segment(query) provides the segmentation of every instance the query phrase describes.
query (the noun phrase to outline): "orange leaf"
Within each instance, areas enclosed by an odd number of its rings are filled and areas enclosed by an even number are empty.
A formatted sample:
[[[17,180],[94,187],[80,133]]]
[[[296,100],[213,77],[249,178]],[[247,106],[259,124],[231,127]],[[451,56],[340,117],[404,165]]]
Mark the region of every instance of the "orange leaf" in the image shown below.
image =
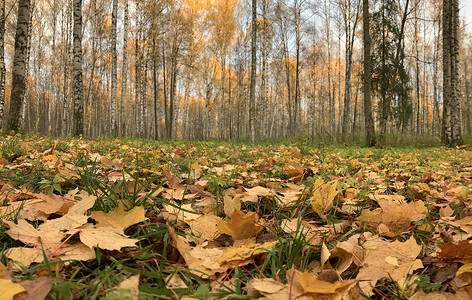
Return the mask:
[[[297,278],[305,293],[309,293],[326,294],[335,294],[339,292],[339,290],[352,284],[354,281],[350,281],[330,283],[330,282],[320,280],[311,276],[307,271],[301,274],[297,274]]]
[[[262,226],[256,223],[259,217],[255,212],[249,212],[247,215],[238,210],[235,210],[231,216],[230,222],[225,222],[221,220],[218,220],[218,230],[222,233],[232,236],[233,240],[239,240],[249,238],[255,236],[262,228]]]

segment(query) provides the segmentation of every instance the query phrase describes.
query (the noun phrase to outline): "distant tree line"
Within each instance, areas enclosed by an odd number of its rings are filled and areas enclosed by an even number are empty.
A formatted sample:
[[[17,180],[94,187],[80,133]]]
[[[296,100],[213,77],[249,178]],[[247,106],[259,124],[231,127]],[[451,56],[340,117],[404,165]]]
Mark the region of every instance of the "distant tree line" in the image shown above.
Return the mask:
[[[357,134],[365,135],[368,145],[383,145],[386,135],[393,133],[440,136],[444,143],[451,146],[461,145],[463,132],[471,134],[472,97],[470,68],[472,61],[471,40],[460,21],[458,0],[263,0],[240,1],[236,0],[156,0],[146,1],[112,0],[4,0],[0,6],[0,126],[8,130],[21,130],[53,135],[124,136],[164,139],[255,139],[304,135],[349,141]]]

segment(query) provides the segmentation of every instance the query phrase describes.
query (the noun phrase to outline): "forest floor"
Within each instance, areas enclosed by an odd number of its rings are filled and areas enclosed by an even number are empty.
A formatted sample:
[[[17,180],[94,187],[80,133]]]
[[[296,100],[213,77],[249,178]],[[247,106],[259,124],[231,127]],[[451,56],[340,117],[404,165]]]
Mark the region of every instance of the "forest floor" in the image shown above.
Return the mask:
[[[467,147],[452,149],[441,147],[408,148],[404,147],[378,149],[305,142],[268,144],[217,142],[162,142],[134,139],[56,139],[28,135],[0,136],[0,295],[5,299],[182,299],[205,298],[247,299],[261,297],[268,299],[422,299],[454,295],[468,300],[472,292],[472,181],[472,151]]]

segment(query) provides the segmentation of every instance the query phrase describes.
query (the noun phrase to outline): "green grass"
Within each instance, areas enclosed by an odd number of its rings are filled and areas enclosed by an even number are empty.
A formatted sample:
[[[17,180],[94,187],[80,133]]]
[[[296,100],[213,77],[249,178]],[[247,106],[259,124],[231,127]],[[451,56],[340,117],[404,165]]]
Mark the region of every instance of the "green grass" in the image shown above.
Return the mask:
[[[1,134],[0,152],[4,158],[19,155],[17,160],[11,162],[12,168],[0,167],[0,181],[6,182],[19,189],[50,194],[65,195],[68,191],[78,188],[98,197],[92,211],[111,211],[120,203],[124,203],[127,209],[143,205],[147,211],[148,221],[128,228],[125,234],[139,240],[137,248],[120,252],[96,249],[97,258],[87,262],[71,261],[60,270],[53,270],[59,262],[48,260],[17,271],[14,276],[16,280],[34,279],[39,270],[46,270],[46,274],[53,278],[53,287],[47,299],[119,299],[120,293],[112,291],[125,277],[140,274],[140,299],[171,299],[178,295],[225,297],[233,299],[249,299],[255,296],[247,293],[244,288],[249,279],[267,277],[284,281],[292,267],[302,271],[321,257],[321,244],[313,245],[313,239],[319,237],[330,249],[339,241],[344,241],[354,234],[366,231],[377,233],[375,229],[359,224],[339,232],[334,229],[341,220],[359,217],[362,210],[378,208],[377,203],[368,197],[378,183],[364,178],[363,171],[375,171],[387,182],[394,181],[402,170],[407,170],[409,178],[400,190],[385,189],[387,194],[402,193],[408,202],[423,196],[410,189],[414,184],[422,181],[435,172],[451,177],[470,163],[470,151],[442,148],[435,137],[391,136],[385,139],[390,143],[382,148],[364,148],[361,141],[353,144],[341,143],[330,143],[325,140],[315,141],[305,137],[288,140],[268,140],[254,144],[247,141],[226,142],[212,141],[168,142],[134,139],[75,140],[70,138],[62,139],[57,143],[52,139],[25,135],[11,137]],[[303,178],[299,184],[307,189],[297,203],[289,207],[279,207],[277,195],[257,202],[242,202],[242,210],[257,212],[265,221],[261,235],[269,236],[277,242],[261,256],[249,263],[228,270],[225,277],[219,278],[210,286],[209,281],[201,278],[186,268],[181,257],[173,245],[168,226],[172,226],[182,233],[186,225],[172,221],[164,222],[157,217],[168,200],[153,194],[167,183],[162,171],[167,168],[187,186],[195,182],[187,178],[190,171],[189,164],[196,162],[202,164],[202,179],[208,180],[208,191],[214,198],[214,210],[223,219],[223,192],[231,188],[250,188],[257,184],[264,185],[271,181],[282,184],[291,178],[283,169],[290,164],[309,165],[317,169],[314,177]],[[340,191],[349,187],[358,189],[354,214],[350,216],[342,212],[337,201],[322,219],[312,211],[308,200],[314,191],[310,187],[318,177],[328,181],[337,178]],[[44,165],[39,154],[55,146],[54,154],[78,175],[67,179]],[[106,177],[111,171],[90,157],[93,152],[111,159],[119,159],[126,165],[119,171],[121,178],[112,184]],[[390,299],[404,299],[401,288],[387,278],[377,283],[376,291]],[[4,256],[6,249],[23,245],[8,236],[4,227],[0,227],[0,263],[9,264]],[[302,225],[307,221],[333,230],[329,234],[321,233],[317,236],[308,236]],[[432,232],[417,230],[412,233],[425,250],[431,246]],[[179,276],[187,284],[187,288],[169,290],[165,284],[170,276]],[[420,275],[415,283],[426,291],[438,289],[426,275]],[[212,169],[227,164],[239,165],[237,169],[222,176],[217,175]],[[428,224],[434,227],[438,218],[437,211],[429,211],[427,217],[413,226]],[[281,230],[282,222],[293,218],[297,220],[296,230],[289,234]],[[19,210],[6,215],[0,215],[0,219],[17,220]],[[273,164],[273,171],[259,170],[258,165]],[[0,205],[7,205],[8,199],[0,194]],[[356,277],[352,274],[344,275],[344,280]],[[186,200],[178,199],[178,205],[187,204]],[[443,165],[446,160],[451,167]]]

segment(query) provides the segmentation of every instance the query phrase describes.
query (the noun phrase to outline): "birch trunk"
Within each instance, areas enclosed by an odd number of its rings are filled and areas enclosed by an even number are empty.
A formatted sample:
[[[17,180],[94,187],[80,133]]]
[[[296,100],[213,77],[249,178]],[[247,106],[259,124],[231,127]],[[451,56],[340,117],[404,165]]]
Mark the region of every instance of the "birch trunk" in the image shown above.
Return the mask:
[[[117,22],[118,4],[118,0],[113,0],[112,7],[112,14],[111,37],[111,73],[111,99],[110,103],[111,125],[111,136],[118,136],[117,113]]]
[[[252,22],[251,45],[251,69],[250,90],[249,111],[250,135],[251,141],[255,141],[255,103],[256,67],[257,60],[256,59],[256,50],[257,44],[256,46],[257,31],[256,27],[257,27],[257,0],[252,0]]]
[[[73,37],[73,72],[72,76],[73,90],[73,117],[74,115],[72,134],[78,136],[83,134],[83,86],[82,63],[82,0],[73,0],[73,16],[74,20]]]
[[[5,100],[5,86],[6,70],[4,56],[4,52],[5,18],[5,1],[3,0],[0,5],[0,129],[4,128],[3,127],[4,106]]]
[[[7,125],[7,129],[17,131],[20,129],[22,120],[21,115],[24,105],[24,100],[27,90],[27,75],[26,77],[27,61],[28,28],[30,17],[30,0],[20,0],[18,6],[18,11],[16,32],[15,39],[15,50],[12,74],[12,88],[10,102],[9,117]]]
[[[123,37],[123,58],[122,75],[121,98],[120,105],[121,103],[120,116],[120,126],[121,135],[124,136],[126,135],[126,130],[125,107],[126,96],[127,73],[127,49],[128,33],[129,11],[128,4],[128,0],[124,0],[124,17],[123,32],[124,30]]]

